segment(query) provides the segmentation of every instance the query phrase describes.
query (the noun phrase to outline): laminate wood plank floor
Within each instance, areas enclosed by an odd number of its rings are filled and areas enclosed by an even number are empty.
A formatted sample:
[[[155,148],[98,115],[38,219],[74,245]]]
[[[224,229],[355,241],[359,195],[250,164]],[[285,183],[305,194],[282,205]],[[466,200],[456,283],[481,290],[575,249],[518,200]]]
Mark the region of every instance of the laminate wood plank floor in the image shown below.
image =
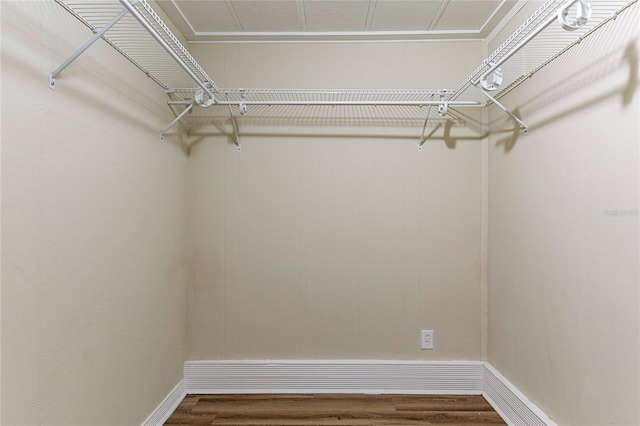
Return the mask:
[[[166,425],[298,425],[302,426],[317,425],[377,426],[452,424],[506,424],[482,396],[452,395],[371,395],[349,394],[257,394],[253,395],[187,395],[167,421]]]

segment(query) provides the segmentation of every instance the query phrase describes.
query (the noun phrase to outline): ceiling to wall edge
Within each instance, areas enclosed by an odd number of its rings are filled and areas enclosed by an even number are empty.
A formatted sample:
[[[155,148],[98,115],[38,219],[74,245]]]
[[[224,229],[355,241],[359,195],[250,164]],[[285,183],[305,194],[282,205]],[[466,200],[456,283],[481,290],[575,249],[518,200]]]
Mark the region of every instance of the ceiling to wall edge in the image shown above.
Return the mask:
[[[389,31],[251,31],[242,32],[222,31],[198,31],[175,0],[170,0],[163,2],[171,6],[172,10],[168,10],[159,3],[158,5],[181,33],[188,44],[215,43],[344,43],[403,42],[456,41],[470,40],[488,42],[500,32],[529,0],[516,0],[514,5],[509,8],[505,5],[508,0],[503,0],[487,17],[479,29],[435,30],[405,31],[401,30]],[[487,28],[491,22],[497,22],[492,28]],[[506,8],[506,12],[501,12],[501,8]],[[442,11],[437,11],[440,16]]]

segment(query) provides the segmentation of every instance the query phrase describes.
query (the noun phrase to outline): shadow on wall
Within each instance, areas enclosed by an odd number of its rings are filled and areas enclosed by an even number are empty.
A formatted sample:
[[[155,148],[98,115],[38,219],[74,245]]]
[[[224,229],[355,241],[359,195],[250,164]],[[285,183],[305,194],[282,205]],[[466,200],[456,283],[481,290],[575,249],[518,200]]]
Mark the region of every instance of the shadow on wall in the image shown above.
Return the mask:
[[[403,132],[378,133],[374,130],[369,133],[363,133],[361,128],[355,128],[352,132],[330,130],[322,132],[316,128],[302,129],[300,125],[294,128],[288,129],[280,127],[270,128],[261,127],[250,130],[238,130],[241,142],[243,138],[268,137],[276,138],[281,137],[311,139],[333,138],[348,139],[352,138],[359,139],[380,139],[413,140],[418,145],[420,135],[415,134],[416,129],[408,128]],[[208,140],[213,137],[225,137],[228,144],[235,146],[235,137],[230,124],[212,123],[190,131],[182,137],[182,143],[185,147],[188,155],[193,147]],[[481,141],[489,134],[472,134],[468,127],[463,127],[466,132],[460,131],[458,135],[454,135],[456,124],[453,120],[445,120],[443,133],[439,134],[444,123],[438,123],[424,138],[425,142],[443,142],[448,149],[456,149],[457,141]]]
[[[510,152],[515,145],[519,137],[522,130],[518,122],[513,121],[513,127],[510,131],[508,130],[506,131],[507,135],[503,138],[498,140],[496,143],[496,147],[503,146],[505,152]],[[511,112],[520,119],[523,119],[519,107],[518,107]]]
[[[450,149],[455,149],[458,138],[454,138],[451,134],[451,129],[453,125],[453,123],[451,120],[447,120],[445,124],[444,133],[444,134],[443,138],[446,146]]]
[[[632,100],[638,84],[639,64],[638,49],[635,41],[631,42],[625,51],[624,58],[629,62],[629,78],[627,86],[623,91],[623,101],[624,105],[630,104]]]
[[[577,93],[581,94],[579,100],[559,111],[555,108],[553,114],[529,125],[528,130],[532,131],[577,113],[601,102],[620,96],[624,106],[631,104],[635,95],[638,84],[639,74],[639,54],[636,40],[633,40],[618,48],[609,48],[607,53],[602,54],[597,50],[593,50],[588,62],[584,50],[590,46],[567,53],[556,63],[552,62],[549,66],[551,72],[556,72],[567,77],[552,85],[538,90],[539,94],[523,102],[513,111],[516,116],[524,119],[548,108],[552,105],[570,98]],[[509,152],[513,149],[522,133],[517,123],[510,119],[500,118],[494,122],[489,124],[489,134],[507,133],[507,136],[499,140],[496,144],[497,148],[503,148],[505,152]],[[606,82],[613,75],[625,67],[629,69],[625,83],[620,84],[620,78],[615,79],[619,82]],[[583,67],[576,71],[570,70],[571,64],[586,63]],[[605,45],[608,34],[604,33],[599,41]],[[601,84],[606,87],[605,91],[596,89],[596,84]],[[609,30],[616,29],[612,26]],[[581,43],[587,44],[585,40]]]

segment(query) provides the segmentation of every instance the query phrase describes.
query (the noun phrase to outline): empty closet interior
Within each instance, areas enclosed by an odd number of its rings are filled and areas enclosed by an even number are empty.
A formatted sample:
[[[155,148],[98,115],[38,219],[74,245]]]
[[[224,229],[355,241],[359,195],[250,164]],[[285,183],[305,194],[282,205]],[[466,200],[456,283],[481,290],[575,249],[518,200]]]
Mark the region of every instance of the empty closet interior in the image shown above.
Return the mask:
[[[161,424],[184,393],[270,391],[456,393],[483,394],[509,424],[636,424],[640,422],[639,161],[640,124],[639,75],[640,8],[636,0],[461,1],[327,1],[44,0],[1,2],[2,177],[1,424]],[[431,330],[432,348],[423,350],[424,330]]]

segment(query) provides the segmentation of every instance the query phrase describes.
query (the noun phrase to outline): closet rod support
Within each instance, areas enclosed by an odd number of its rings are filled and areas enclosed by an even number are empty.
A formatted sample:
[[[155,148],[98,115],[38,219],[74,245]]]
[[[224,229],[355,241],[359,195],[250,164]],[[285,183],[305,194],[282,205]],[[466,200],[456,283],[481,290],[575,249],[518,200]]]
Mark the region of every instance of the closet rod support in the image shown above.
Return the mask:
[[[51,90],[55,90],[55,78],[91,46],[110,29],[123,17],[129,12],[125,9],[124,9],[102,28],[98,31],[73,54],[49,75],[49,87]]]
[[[195,103],[190,103],[188,107],[179,114],[167,127],[160,132],[160,141],[164,141],[164,135],[181,119],[193,108],[194,104]]]
[[[425,141],[426,141],[425,137],[424,137],[432,106],[430,105],[429,104],[427,111],[427,113],[425,121],[423,126],[421,135],[418,146],[418,151],[422,153],[422,147]]]
[[[234,132],[235,137],[234,141],[238,152],[241,152],[241,148],[240,143],[237,126],[236,122],[233,115],[231,107],[232,103],[227,103],[228,108],[230,117]]]
[[[203,82],[179,56],[154,28],[134,6],[136,1],[132,3],[128,0],[119,0],[120,2],[135,18],[147,31],[167,52],[176,62],[197,84],[212,100],[214,96],[205,82]]]
[[[474,86],[490,100],[501,109],[515,121],[519,124],[526,134],[528,130],[527,125],[518,117],[515,115],[484,89],[478,86]]]

